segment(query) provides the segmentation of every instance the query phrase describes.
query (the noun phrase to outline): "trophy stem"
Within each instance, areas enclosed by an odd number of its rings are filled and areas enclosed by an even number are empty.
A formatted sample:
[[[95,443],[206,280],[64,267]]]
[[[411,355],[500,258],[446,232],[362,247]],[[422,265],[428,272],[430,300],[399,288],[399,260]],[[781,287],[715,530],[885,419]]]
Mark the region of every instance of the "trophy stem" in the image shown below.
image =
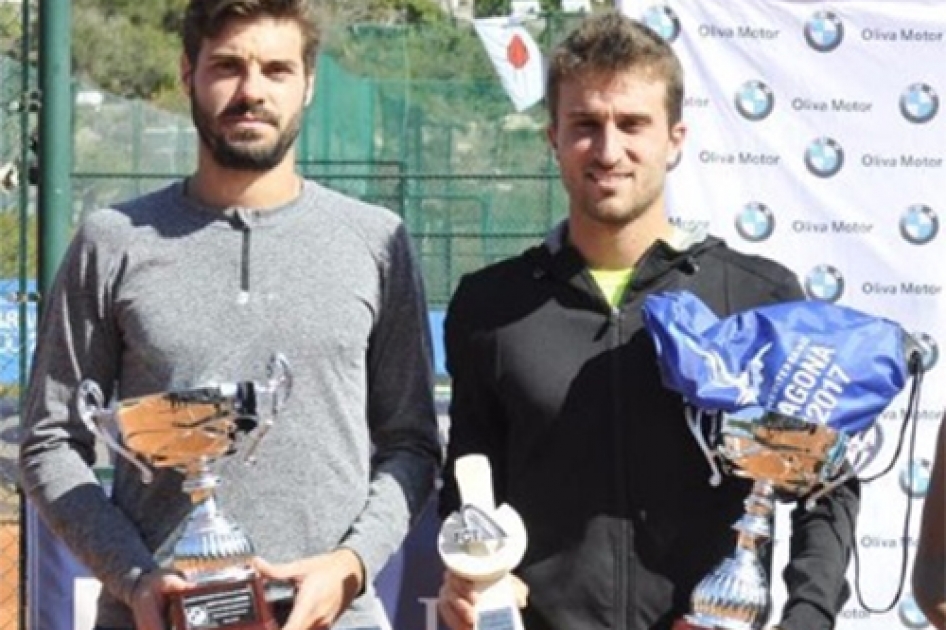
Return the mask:
[[[245,579],[255,574],[249,565],[254,552],[251,541],[243,529],[219,510],[213,491],[219,483],[219,478],[210,473],[208,462],[202,459],[190,470],[183,484],[184,491],[189,493],[195,506],[186,521],[183,532],[174,547],[172,566],[196,583],[207,583]]]
[[[755,482],[751,493],[744,502],[746,512],[732,527],[738,531],[737,547],[733,555],[725,559],[710,572],[698,585],[691,596],[691,608],[694,613],[687,618],[688,623],[698,628],[729,630],[760,630],[768,619],[771,603],[766,575],[756,551],[771,538],[771,516],[774,509],[774,490],[771,481],[760,480]]]
[[[744,502],[745,514],[733,526],[739,533],[736,547],[750,551],[754,551],[771,539],[772,526],[771,522],[774,509],[774,489],[771,482],[764,480],[759,480],[754,483],[751,493]]]
[[[206,457],[202,457],[186,470],[185,478],[182,484],[182,490],[186,493],[190,495],[192,503],[198,505],[204,502],[209,498],[213,496],[213,491],[219,485],[220,479],[211,472],[209,462]]]

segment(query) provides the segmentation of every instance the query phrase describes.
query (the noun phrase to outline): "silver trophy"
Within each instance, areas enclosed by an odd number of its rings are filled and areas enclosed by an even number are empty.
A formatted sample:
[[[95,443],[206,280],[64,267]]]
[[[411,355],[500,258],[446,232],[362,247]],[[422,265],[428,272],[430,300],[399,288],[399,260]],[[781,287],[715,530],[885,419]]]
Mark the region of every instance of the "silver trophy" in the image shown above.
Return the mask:
[[[817,489],[807,500],[810,507],[816,499],[849,478],[851,471],[844,466],[849,444],[848,436],[825,425],[808,422],[772,412],[751,419],[721,414],[713,448],[706,443],[700,425],[700,413],[690,410],[687,415],[691,431],[707,454],[714,471],[711,483],[718,484],[722,477],[713,460],[718,457],[732,474],[754,480],[752,491],[745,501],[745,514],[732,526],[738,533],[736,551],[714,568],[697,586],[691,596],[691,614],[685,620],[691,627],[730,630],[757,630],[763,627],[769,616],[771,605],[769,586],[757,550],[771,538],[771,523],[776,490],[796,497],[806,495]]]
[[[915,409],[922,369],[918,345],[897,323],[826,302],[800,300],[748,309],[721,319],[698,297],[684,290],[648,295],[641,312],[646,326],[654,339],[663,385],[683,396],[689,428],[713,469],[712,485],[722,481],[718,461],[731,473],[754,481],[743,515],[732,527],[738,532],[736,551],[713,569],[696,587],[691,596],[691,613],[685,620],[688,627],[730,630],[758,630],[767,622],[771,606],[767,576],[758,558],[758,549],[770,539],[775,496],[804,497],[809,510],[818,499],[856,475],[851,458],[863,446],[859,436],[875,422],[879,414],[903,388],[912,373],[915,377],[908,409]]]
[[[198,587],[171,597],[171,622],[176,630],[201,630],[206,629],[275,630],[277,626],[266,603],[261,579],[249,564],[255,549],[243,529],[219,510],[213,492],[221,480],[210,469],[214,461],[241,453],[245,461],[252,463],[261,439],[273,424],[291,392],[292,376],[285,358],[279,354],[270,360],[267,382],[248,381],[159,393],[121,401],[108,408],[100,386],[89,379],[80,384],[76,409],[83,423],[112,449],[138,469],[145,484],[153,479],[153,468],[172,468],[184,474],[183,491],[189,494],[194,505],[171,552],[171,566]],[[116,428],[121,439],[112,436]]]

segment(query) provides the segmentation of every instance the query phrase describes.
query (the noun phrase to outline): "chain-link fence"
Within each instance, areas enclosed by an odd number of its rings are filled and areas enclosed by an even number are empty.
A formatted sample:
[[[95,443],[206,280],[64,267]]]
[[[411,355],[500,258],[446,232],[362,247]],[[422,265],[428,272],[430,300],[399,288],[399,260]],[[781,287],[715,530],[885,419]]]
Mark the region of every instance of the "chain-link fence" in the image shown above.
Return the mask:
[[[565,212],[565,199],[558,181],[557,167],[544,140],[545,113],[541,108],[515,113],[470,25],[456,24],[420,29],[360,24],[338,29],[318,63],[316,97],[304,116],[297,153],[303,173],[327,186],[386,207],[402,216],[412,235],[423,266],[431,309],[444,308],[461,275],[534,245]],[[23,37],[23,20],[37,14],[27,5],[0,3],[0,244],[0,372],[5,377],[0,384],[0,630],[21,629],[18,622],[24,579],[20,571],[19,501],[15,481],[19,396],[35,329],[35,304],[30,301],[36,276],[35,221],[25,183],[30,173],[29,142],[33,126],[29,97],[35,85],[27,37]],[[74,123],[73,222],[89,211],[151,191],[192,172],[196,164],[197,138],[187,111],[165,111],[145,102],[108,93],[89,84],[74,83]],[[531,22],[535,36],[544,50],[570,26],[568,17]]]
[[[0,377],[0,519],[0,630],[16,630],[23,628],[24,588],[21,524],[21,505],[17,482],[17,470],[20,394],[27,368],[26,361],[33,344],[31,336],[35,322],[35,304],[31,302],[34,289],[30,279],[35,277],[35,220],[28,212],[30,199],[28,181],[36,173],[31,141],[38,101],[31,44],[34,40],[36,5],[25,2],[0,4]]]
[[[356,25],[336,30],[317,65],[315,99],[305,113],[298,144],[298,158],[306,175],[326,185],[398,212],[405,220],[421,254],[431,308],[443,308],[462,274],[516,253],[537,241],[565,212],[565,199],[557,180],[559,171],[545,141],[546,114],[541,107],[515,112],[470,25],[456,24],[449,27],[408,28],[401,26]],[[87,210],[153,190],[194,169],[197,139],[187,112],[164,112],[140,101],[101,94],[76,101],[76,172],[73,179],[76,218]],[[578,17],[557,15],[529,23],[543,49],[559,39]]]

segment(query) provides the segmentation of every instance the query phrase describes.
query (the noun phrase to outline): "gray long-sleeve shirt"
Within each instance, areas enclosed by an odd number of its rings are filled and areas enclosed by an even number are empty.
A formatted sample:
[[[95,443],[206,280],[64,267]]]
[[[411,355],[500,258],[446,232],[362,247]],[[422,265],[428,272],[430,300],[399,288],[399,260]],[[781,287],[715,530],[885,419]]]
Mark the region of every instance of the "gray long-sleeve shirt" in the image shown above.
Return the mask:
[[[370,581],[401,542],[432,488],[440,460],[433,401],[429,334],[422,283],[404,226],[395,215],[307,182],[297,200],[269,211],[206,209],[184,195],[180,182],[117,208],[94,212],[80,225],[45,304],[25,413],[26,432],[21,451],[22,480],[27,493],[47,524],[104,584],[98,622],[110,626],[132,625],[127,603],[136,577],[156,566],[154,554],[192,508],[177,471],[160,469],[153,483],[144,486],[136,470],[118,458],[111,501],[93,475],[94,438],[75,416],[74,394],[81,379],[95,379],[108,394],[120,399],[213,383],[264,379],[266,362],[275,351],[287,355],[294,375],[293,393],[282,415],[259,446],[257,465],[249,467],[236,458],[220,460],[214,467],[224,480],[217,492],[219,508],[247,530],[260,556],[279,563],[347,546],[360,555]],[[340,628],[374,623],[367,598],[360,598],[339,622]]]

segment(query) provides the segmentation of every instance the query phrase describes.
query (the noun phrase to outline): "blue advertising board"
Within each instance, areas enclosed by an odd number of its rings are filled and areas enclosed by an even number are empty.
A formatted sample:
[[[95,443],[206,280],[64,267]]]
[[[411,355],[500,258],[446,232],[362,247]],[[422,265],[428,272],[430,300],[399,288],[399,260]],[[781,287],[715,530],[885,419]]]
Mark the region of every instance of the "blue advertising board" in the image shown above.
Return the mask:
[[[19,279],[0,279],[0,385],[14,385],[19,383],[21,350],[27,352],[28,359],[32,357],[36,339],[37,311],[36,303],[31,301],[26,304],[25,315],[26,330],[25,341],[21,339],[20,304],[16,297],[20,289]],[[25,291],[31,293],[36,291],[35,280],[28,280]]]

